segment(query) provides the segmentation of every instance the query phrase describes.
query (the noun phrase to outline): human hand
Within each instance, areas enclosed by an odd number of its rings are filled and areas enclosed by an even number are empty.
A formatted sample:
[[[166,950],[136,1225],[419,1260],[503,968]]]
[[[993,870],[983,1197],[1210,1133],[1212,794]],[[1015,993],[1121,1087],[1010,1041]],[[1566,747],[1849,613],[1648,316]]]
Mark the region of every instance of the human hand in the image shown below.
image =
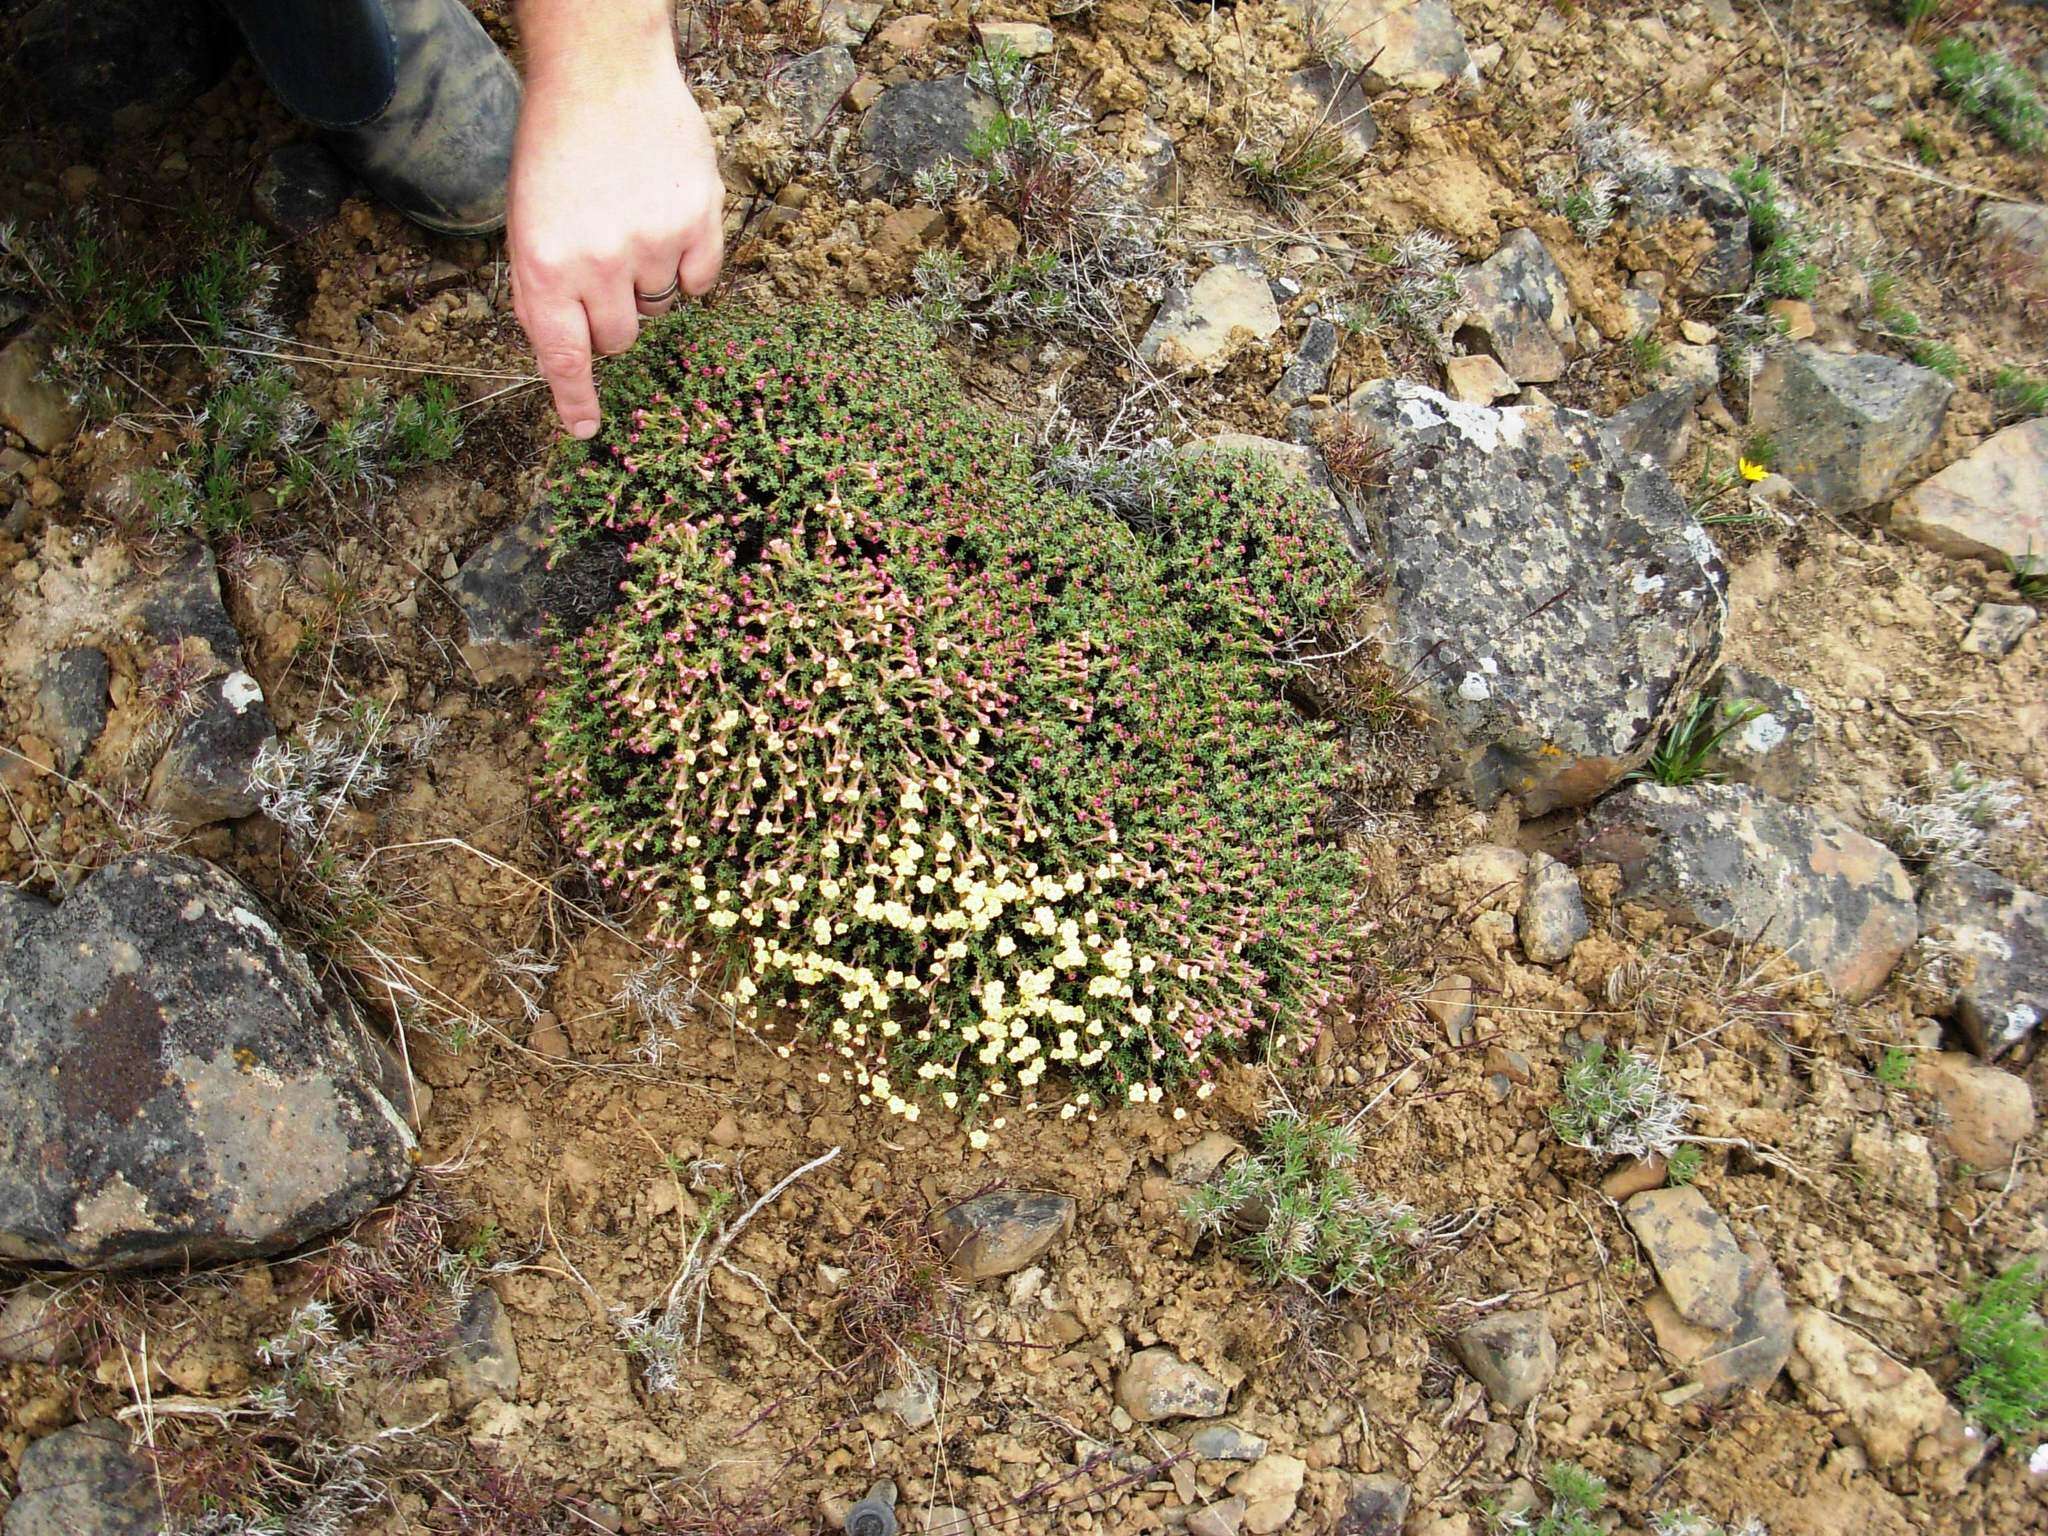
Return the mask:
[[[709,132],[676,64],[665,5],[656,8],[660,24],[626,25],[636,7],[528,2],[522,13],[529,39],[529,67],[508,189],[508,226],[514,305],[565,428],[584,439],[598,430],[600,409],[592,377],[592,359],[631,347],[642,316],[663,313],[675,302],[674,288],[699,296],[714,286],[723,260],[723,190]],[[658,302],[640,301],[635,294],[668,295]]]

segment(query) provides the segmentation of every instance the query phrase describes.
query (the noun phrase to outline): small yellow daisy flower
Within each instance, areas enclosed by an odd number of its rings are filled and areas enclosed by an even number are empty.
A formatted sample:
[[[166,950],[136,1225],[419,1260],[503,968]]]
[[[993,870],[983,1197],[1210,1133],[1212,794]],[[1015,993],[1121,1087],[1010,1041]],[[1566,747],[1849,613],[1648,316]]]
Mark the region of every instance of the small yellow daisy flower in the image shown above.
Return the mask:
[[[1750,482],[1758,482],[1765,478],[1769,472],[1767,467],[1745,457],[1738,460],[1738,471],[1743,479]]]

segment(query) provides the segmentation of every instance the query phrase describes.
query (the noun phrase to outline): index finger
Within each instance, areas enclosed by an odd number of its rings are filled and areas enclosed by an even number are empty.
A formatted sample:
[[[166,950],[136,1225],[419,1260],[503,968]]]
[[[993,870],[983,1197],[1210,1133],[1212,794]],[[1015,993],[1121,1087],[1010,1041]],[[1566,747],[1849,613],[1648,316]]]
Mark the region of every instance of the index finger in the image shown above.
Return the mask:
[[[538,300],[527,298],[519,307],[519,318],[528,335],[540,372],[551,388],[556,412],[568,431],[577,438],[590,438],[598,429],[601,412],[592,377],[592,345],[588,319],[580,300],[549,297]]]

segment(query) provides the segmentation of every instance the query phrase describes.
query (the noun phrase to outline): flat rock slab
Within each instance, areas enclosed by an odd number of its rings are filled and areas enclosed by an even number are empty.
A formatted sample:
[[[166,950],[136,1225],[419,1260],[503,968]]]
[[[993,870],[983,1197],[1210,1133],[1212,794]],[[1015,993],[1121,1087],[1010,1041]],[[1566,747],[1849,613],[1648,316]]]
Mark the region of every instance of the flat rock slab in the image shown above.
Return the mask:
[[[1793,1330],[1785,1293],[1768,1255],[1760,1249],[1746,1251],[1733,1328],[1720,1331],[1703,1328],[1684,1319],[1668,1290],[1659,1288],[1644,1305],[1661,1350],[1678,1366],[1689,1370],[1709,1399],[1719,1399],[1741,1390],[1766,1391],[1784,1369],[1793,1347]]]
[[[1934,444],[1954,387],[1934,371],[1874,353],[1833,354],[1808,341],[1772,351],[1751,387],[1751,421],[1771,436],[1778,454],[1778,471],[1824,509],[1855,512],[1882,502],[1906,467]]]
[[[1977,1053],[1988,1058],[1998,1058],[2026,1040],[2048,1015],[2048,899],[1974,863],[1939,865],[1924,880],[1919,906],[1924,926],[1945,928],[1957,953],[1971,962],[1971,973],[1956,997],[1956,1018]]]
[[[1244,349],[1262,344],[1278,332],[1283,322],[1265,274],[1255,266],[1226,260],[1210,267],[1188,289],[1170,289],[1138,346],[1139,357],[1165,367],[1213,374]]]
[[[1166,1346],[1154,1346],[1135,1353],[1119,1375],[1115,1391],[1116,1402],[1138,1423],[1152,1423],[1179,1418],[1217,1418],[1227,1412],[1229,1391],[1224,1383],[1201,1367],[1185,1362]]]
[[[71,774],[107,725],[111,667],[104,653],[90,645],[65,649],[43,663],[35,699],[34,720],[39,733],[52,743],[60,771]]]
[[[1983,559],[1994,565],[2048,574],[2048,417],[2037,417],[2000,430],[1969,453],[1909,490],[1893,506],[1892,525],[1895,532],[1954,557]]]
[[[1901,1489],[1954,1494],[1988,1449],[1987,1437],[1969,1432],[1961,1416],[1926,1371],[1901,1365],[1867,1339],[1817,1309],[1801,1308],[1794,1316],[1796,1352],[1790,1363],[1792,1374],[1814,1406],[1839,1416],[1835,1429],[1838,1440],[1861,1448],[1873,1469]]]
[[[286,946],[258,901],[230,875],[195,858],[160,855],[127,859],[96,871],[59,907],[9,889],[0,915],[0,1257],[103,1269],[213,1262],[282,1251],[343,1225],[403,1188],[411,1175],[412,1133],[378,1086],[381,1062],[358,1022],[325,997],[304,959]]]
[[[2010,1168],[2016,1150],[2034,1134],[2037,1123],[2031,1088],[2025,1078],[1961,1052],[1939,1052],[1915,1058],[1912,1084],[1930,1094],[1941,1109],[1941,1139],[1956,1158],[1978,1171],[2003,1176]]]
[[[1679,787],[1640,782],[1629,785],[1592,809],[1582,829],[1584,859],[1619,864],[1623,877],[1622,898],[1663,910],[1702,928],[1724,930],[1742,941],[1766,940],[1822,974],[1845,1001],[1861,1001],[1877,990],[1921,931],[1910,880],[1897,855],[1828,814],[1775,800],[1746,786],[1702,784]]]
[[[1550,382],[1562,377],[1574,339],[1574,316],[1563,273],[1539,237],[1527,228],[1513,231],[1490,258],[1459,276],[1462,311],[1459,340],[1482,347],[1496,358],[1509,375],[1524,384]]]
[[[3,1536],[157,1536],[165,1523],[153,1468],[147,1454],[135,1445],[128,1430],[113,1419],[85,1421],[47,1435],[30,1445],[20,1461],[18,1494],[0,1523]]]
[[[1352,1476],[1344,1481],[1342,1501],[1330,1536],[1401,1536],[1411,1500],[1411,1487],[1399,1478],[1388,1475]]]
[[[618,585],[628,570],[621,547],[596,538],[567,551],[552,546],[553,512],[544,499],[539,499],[517,520],[469,556],[448,586],[465,619],[467,634],[459,649],[478,681],[487,685],[530,680],[546,650],[542,633],[551,619],[573,634],[618,602]]]
[[[1699,1327],[1723,1333],[1736,1329],[1747,1260],[1726,1222],[1698,1190],[1687,1186],[1646,1191],[1630,1198],[1623,1208],[1628,1224],[1647,1251],[1663,1285],[1682,1319]]]
[[[1456,1336],[1455,1346],[1462,1362],[1486,1391],[1493,1406],[1507,1413],[1519,1412],[1548,1386],[1558,1367],[1558,1351],[1544,1311],[1537,1308],[1493,1314],[1467,1326]]]
[[[1372,149],[1379,134],[1361,76],[1351,70],[1334,68],[1328,64],[1316,64],[1289,76],[1286,88],[1301,118],[1312,123],[1321,123],[1340,134],[1351,150],[1361,155]]]
[[[964,75],[893,86],[878,97],[863,117],[860,138],[862,162],[857,178],[862,191],[890,196],[910,188],[919,174],[946,163],[971,164],[970,138],[995,120],[995,100],[972,86]]]
[[[956,1272],[973,1281],[1013,1274],[1034,1262],[1072,1232],[1076,1214],[1075,1201],[1063,1195],[1000,1190],[956,1204],[939,1213],[935,1221],[937,1239]]]
[[[1294,0],[1324,56],[1342,69],[1362,71],[1367,87],[1376,92],[1398,87],[1420,92],[1436,91],[1473,72],[1462,30],[1447,0]]]
[[[1387,450],[1388,484],[1345,516],[1356,547],[1375,550],[1386,574],[1390,662],[1413,678],[1444,735],[1457,777],[1483,807],[1515,794],[1530,817],[1592,800],[1641,763],[1716,663],[1725,619],[1725,573],[1714,547],[1662,469],[1616,456],[1589,415],[1537,405],[1493,409],[1459,403],[1421,385],[1386,379],[1364,387],[1347,403],[1355,421]]]

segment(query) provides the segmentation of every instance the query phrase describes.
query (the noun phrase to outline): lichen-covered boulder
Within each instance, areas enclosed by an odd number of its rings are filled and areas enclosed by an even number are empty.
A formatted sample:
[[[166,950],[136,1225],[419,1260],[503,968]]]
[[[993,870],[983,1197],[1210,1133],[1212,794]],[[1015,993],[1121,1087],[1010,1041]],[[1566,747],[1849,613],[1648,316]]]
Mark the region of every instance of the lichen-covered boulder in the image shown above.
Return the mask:
[[[1373,548],[1386,569],[1390,661],[1412,679],[1446,733],[1459,777],[1482,806],[1516,794],[1530,816],[1590,801],[1641,763],[1718,659],[1726,610],[1724,571],[1716,551],[1662,469],[1615,455],[1593,417],[1540,405],[1494,409],[1461,404],[1422,386],[1390,379],[1369,385],[1348,402],[1354,420],[1387,450],[1385,486],[1348,513],[1356,545]]]
[[[863,117],[860,136],[862,161],[857,178],[863,191],[888,195],[909,188],[919,173],[949,162],[965,166],[973,161],[969,140],[996,117],[996,101],[972,85],[964,75],[895,85],[878,97]]]
[[[1767,941],[1823,975],[1844,999],[1858,1002],[1878,989],[1921,931],[1910,880],[1897,855],[1830,815],[1772,799],[1746,786],[1701,784],[1680,787],[1638,782],[1603,800],[1589,813],[1582,832],[1585,861],[1617,863],[1623,875],[1622,898],[1664,910],[1702,928],[1722,930],[1744,941]]]
[[[348,1006],[325,995],[303,957],[288,947],[255,897],[227,873],[194,858],[163,855],[126,859],[95,872],[60,907],[0,886],[0,1258],[107,1268],[212,1262],[284,1250],[340,1226],[402,1189],[410,1176],[414,1137],[379,1085],[385,1065]]]
[[[1751,386],[1752,424],[1769,434],[1777,450],[1779,472],[1824,509],[1858,511],[1883,501],[1907,465],[1933,445],[1954,386],[1934,371],[1874,353],[1836,354],[1807,341],[1772,352]]]
[[[1459,329],[1460,339],[1484,347],[1520,383],[1547,383],[1563,376],[1574,335],[1574,315],[1563,273],[1539,237],[1531,230],[1521,228],[1511,233],[1491,257],[1460,275],[1460,300],[1464,316]]]

